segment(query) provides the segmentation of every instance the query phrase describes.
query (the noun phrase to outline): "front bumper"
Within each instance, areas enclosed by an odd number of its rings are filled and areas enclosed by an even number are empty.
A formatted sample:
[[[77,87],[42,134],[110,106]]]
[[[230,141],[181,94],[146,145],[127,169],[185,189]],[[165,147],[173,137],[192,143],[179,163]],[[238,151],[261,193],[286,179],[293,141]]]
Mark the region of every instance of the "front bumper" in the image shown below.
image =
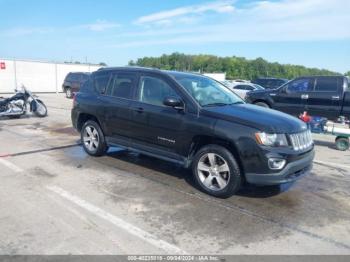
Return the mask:
[[[312,164],[315,154],[314,149],[304,157],[295,161],[287,163],[283,170],[279,172],[273,173],[264,174],[248,173],[245,174],[247,182],[252,184],[261,185],[274,185],[286,183],[294,181],[308,174],[312,168]]]

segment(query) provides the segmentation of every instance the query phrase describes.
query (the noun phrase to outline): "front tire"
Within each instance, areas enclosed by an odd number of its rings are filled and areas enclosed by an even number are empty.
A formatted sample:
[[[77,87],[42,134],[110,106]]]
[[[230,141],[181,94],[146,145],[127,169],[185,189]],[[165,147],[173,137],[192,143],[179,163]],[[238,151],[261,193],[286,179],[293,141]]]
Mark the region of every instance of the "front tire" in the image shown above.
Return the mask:
[[[81,141],[84,149],[86,153],[92,156],[100,156],[104,155],[107,151],[108,149],[103,132],[98,123],[94,122],[96,121],[88,120],[83,126],[81,130]]]
[[[242,182],[242,175],[238,164],[235,158],[230,151],[223,147],[218,145],[207,145],[200,149],[196,154],[192,163],[192,170],[196,183],[200,188],[203,191],[208,194],[216,197],[225,198],[232,196],[240,189]]]
[[[35,112],[35,115],[42,118],[42,117],[46,117],[48,113],[47,107],[46,106],[42,101],[38,100],[36,100],[36,104],[34,114]]]

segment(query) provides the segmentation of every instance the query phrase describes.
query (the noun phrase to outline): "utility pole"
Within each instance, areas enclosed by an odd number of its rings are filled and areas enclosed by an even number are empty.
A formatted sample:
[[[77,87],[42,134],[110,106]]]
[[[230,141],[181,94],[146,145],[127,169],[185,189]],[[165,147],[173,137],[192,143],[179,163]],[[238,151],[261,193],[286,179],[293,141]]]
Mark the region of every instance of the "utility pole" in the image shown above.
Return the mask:
[[[58,74],[57,70],[58,72],[57,68],[58,66],[57,65],[57,61],[55,64],[55,80],[56,90],[56,94],[58,94],[58,79],[57,72]]]
[[[13,61],[14,63],[14,81],[15,91],[17,88],[17,71],[16,64],[16,60],[15,57]]]

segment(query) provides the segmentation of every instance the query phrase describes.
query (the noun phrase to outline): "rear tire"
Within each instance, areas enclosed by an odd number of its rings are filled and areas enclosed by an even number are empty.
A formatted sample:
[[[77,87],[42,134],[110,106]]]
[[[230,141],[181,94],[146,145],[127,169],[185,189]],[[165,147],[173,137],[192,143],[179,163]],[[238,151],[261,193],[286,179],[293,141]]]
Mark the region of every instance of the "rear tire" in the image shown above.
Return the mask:
[[[196,183],[202,191],[213,196],[223,198],[227,198],[235,194],[240,189],[242,182],[242,175],[238,164],[235,158],[229,150],[221,146],[212,144],[205,146],[198,151],[195,156],[192,163],[192,170]]]
[[[267,103],[263,102],[257,102],[253,104],[256,104],[254,105],[260,106],[266,108],[270,108],[270,107]]]
[[[336,145],[336,148],[341,151],[345,151],[349,149],[350,145],[349,143],[349,139],[344,137],[337,137],[335,141]]]
[[[101,156],[105,154],[107,152],[108,148],[107,143],[106,145],[105,137],[98,123],[94,122],[96,121],[88,120],[83,126],[81,130],[81,141],[84,149],[86,153],[92,156]]]
[[[66,97],[67,98],[71,99],[73,96],[71,88],[67,88],[65,89]]]

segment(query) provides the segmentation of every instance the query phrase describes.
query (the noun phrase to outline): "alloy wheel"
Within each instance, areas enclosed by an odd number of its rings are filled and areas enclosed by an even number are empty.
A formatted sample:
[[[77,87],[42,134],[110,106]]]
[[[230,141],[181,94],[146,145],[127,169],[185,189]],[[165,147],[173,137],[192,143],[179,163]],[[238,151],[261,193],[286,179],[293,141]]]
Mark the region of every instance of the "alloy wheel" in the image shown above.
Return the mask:
[[[92,152],[96,151],[99,145],[99,136],[98,132],[95,127],[91,126],[86,126],[83,136],[83,142],[86,148],[91,152]]]
[[[202,156],[198,162],[197,167],[198,175],[202,184],[209,189],[216,191],[224,189],[228,185],[230,178],[230,170],[229,166],[227,162],[224,158],[217,154],[213,153],[207,153]]]

